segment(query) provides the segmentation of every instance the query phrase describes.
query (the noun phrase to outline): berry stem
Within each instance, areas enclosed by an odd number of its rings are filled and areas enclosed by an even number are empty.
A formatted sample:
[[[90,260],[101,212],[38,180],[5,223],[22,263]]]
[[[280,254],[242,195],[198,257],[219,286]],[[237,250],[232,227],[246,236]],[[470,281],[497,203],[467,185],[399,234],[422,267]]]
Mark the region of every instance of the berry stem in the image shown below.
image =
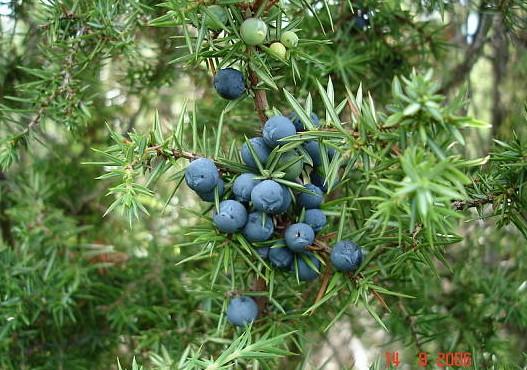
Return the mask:
[[[265,123],[267,121],[267,117],[266,112],[269,108],[266,92],[264,89],[257,88],[258,82],[259,84],[259,79],[255,72],[251,70],[249,66],[249,77],[251,84],[251,88],[254,93],[255,110],[259,117],[261,124]]]
[[[321,284],[316,296],[315,300],[313,304],[317,303],[323,298],[329,283],[329,281],[332,275],[332,270],[329,266],[326,258],[326,265]],[[315,311],[316,310],[312,310],[310,314],[311,316]]]
[[[201,158],[208,158],[213,161],[216,166],[221,172],[228,173],[240,173],[240,172],[224,165],[214,158],[210,158],[205,156],[182,150],[173,148],[171,149],[163,150],[161,145],[158,145],[147,148],[147,150],[156,152],[158,156],[161,156],[167,158],[171,155],[174,159],[183,158],[187,159],[191,161]]]

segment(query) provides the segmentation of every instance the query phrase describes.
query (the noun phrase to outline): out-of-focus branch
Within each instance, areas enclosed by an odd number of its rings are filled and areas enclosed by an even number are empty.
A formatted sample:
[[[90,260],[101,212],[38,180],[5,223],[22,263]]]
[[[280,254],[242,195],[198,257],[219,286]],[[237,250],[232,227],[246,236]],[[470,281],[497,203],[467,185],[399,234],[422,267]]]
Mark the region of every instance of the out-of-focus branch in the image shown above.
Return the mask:
[[[255,88],[259,82],[259,80],[254,71],[250,71],[249,77],[254,94],[255,109],[257,113],[262,124],[266,122],[267,118],[266,112],[269,108],[266,92],[264,89]]]
[[[483,205],[492,203],[495,200],[496,196],[494,195],[489,195],[489,196],[482,198],[478,199],[462,200],[457,200],[452,202],[452,205],[454,209],[459,211],[464,210],[471,208],[483,206]]]
[[[472,43],[466,52],[463,61],[453,68],[449,78],[444,83],[440,91],[441,94],[447,94],[448,91],[464,82],[475,64],[481,55],[485,45],[489,39],[488,34],[492,25],[493,15],[482,11],[479,11],[479,20],[477,29],[474,35],[474,38]]]
[[[493,51],[493,56],[491,60],[494,80],[493,85],[492,119],[492,134],[491,139],[495,137],[506,115],[506,113],[503,105],[501,87],[506,74],[509,57],[508,45],[508,41],[502,17],[496,17],[494,23],[494,29],[492,41]]]

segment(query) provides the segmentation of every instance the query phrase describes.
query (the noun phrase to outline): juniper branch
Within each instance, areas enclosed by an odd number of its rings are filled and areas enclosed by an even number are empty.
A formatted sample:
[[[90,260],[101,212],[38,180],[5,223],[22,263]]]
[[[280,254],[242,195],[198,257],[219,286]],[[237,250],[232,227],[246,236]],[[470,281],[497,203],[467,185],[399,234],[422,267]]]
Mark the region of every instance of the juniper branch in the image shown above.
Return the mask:
[[[29,133],[33,128],[39,124],[43,115],[48,107],[56,97],[61,95],[68,90],[68,86],[70,85],[72,77],[72,70],[74,66],[74,56],[79,51],[80,45],[80,41],[71,47],[66,57],[63,69],[61,73],[62,79],[60,86],[56,89],[42,101],[36,113],[33,117],[24,131],[23,135]],[[83,26],[77,33],[77,38],[80,39],[87,31],[87,27]]]

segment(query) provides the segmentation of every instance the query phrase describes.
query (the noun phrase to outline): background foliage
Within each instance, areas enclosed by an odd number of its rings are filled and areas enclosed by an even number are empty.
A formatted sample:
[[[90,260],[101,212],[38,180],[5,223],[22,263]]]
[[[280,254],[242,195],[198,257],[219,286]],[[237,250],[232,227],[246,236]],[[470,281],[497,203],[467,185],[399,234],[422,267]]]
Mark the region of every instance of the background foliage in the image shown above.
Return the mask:
[[[285,64],[264,51],[247,54],[235,31],[252,2],[217,1],[229,7],[232,17],[226,38],[206,31],[202,19],[204,1],[1,1],[0,78],[0,223],[2,234],[0,249],[0,369],[113,369],[132,368],[132,357],[148,369],[249,367],[278,368],[353,367],[349,343],[340,344],[325,361],[324,348],[334,347],[339,328],[348,328],[369,349],[367,364],[382,369],[384,351],[399,351],[403,363],[414,364],[416,352],[471,351],[476,368],[520,368],[526,365],[527,212],[525,83],[527,72],[527,7],[523,1],[302,1],[262,2],[271,9],[261,15],[270,23],[281,19],[276,28],[297,28],[301,43]],[[182,152],[213,156],[236,173],[237,147],[259,129],[258,114],[250,97],[228,105],[213,92],[211,70],[232,64],[257,75],[272,107],[285,113],[310,105],[327,122],[328,130],[312,134],[338,149],[339,155],[324,167],[336,190],[323,207],[333,222],[325,235],[329,245],[337,238],[353,238],[368,252],[360,273],[352,278],[337,274],[308,285],[266,268],[241,241],[226,243],[205,217],[209,209],[181,184]],[[244,333],[226,325],[223,315],[226,298],[234,292],[271,296],[269,313]],[[268,278],[271,293],[252,291],[252,284],[258,273]],[[369,14],[366,26],[358,22],[357,14]]]

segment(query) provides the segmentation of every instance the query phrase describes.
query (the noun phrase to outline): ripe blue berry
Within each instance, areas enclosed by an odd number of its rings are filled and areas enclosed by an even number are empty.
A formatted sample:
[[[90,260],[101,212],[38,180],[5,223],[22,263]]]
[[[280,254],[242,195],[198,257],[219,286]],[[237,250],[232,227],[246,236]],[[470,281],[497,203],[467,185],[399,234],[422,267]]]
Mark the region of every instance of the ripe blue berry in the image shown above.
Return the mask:
[[[310,173],[310,177],[311,183],[315,185],[321,189],[324,193],[327,193],[328,189],[328,180],[324,174],[322,168],[314,168],[312,172]],[[335,187],[339,182],[338,178],[337,178],[333,180],[333,187]]]
[[[292,112],[289,116],[290,119],[294,125],[297,132],[302,132],[306,129],[303,123],[300,119],[296,112]],[[314,113],[312,112],[310,115],[311,121],[315,127],[319,127],[320,125],[320,120],[318,116]]]
[[[256,156],[261,164],[264,166],[270,154],[271,150],[266,144],[262,137],[255,137],[249,140],[253,149],[254,149]],[[241,156],[244,163],[248,166],[254,169],[258,168],[256,163],[247,144],[248,143],[244,143],[241,150]]]
[[[214,202],[215,198],[215,191],[216,187],[218,189],[219,197],[221,197],[224,193],[224,181],[220,178],[218,181],[218,183],[211,191],[203,193],[198,192],[199,197],[204,201],[209,202]]]
[[[233,100],[238,98],[244,94],[245,90],[245,83],[243,75],[240,71],[232,68],[226,68],[218,71],[214,78],[214,86],[219,95],[224,98],[229,100]]]
[[[355,16],[353,17],[351,22],[352,26],[352,34],[355,30],[355,32],[360,31],[364,31],[369,27],[370,23],[369,15],[367,9],[358,9]]]
[[[326,215],[319,209],[308,209],[305,213],[304,218],[304,222],[312,227],[315,233],[319,232],[326,224],[327,222]]]
[[[270,247],[261,247],[256,249],[257,252],[260,257],[265,260],[268,258]]]
[[[321,189],[324,193],[328,191],[328,185],[326,181],[326,177],[318,170],[315,169],[311,172],[310,177],[311,183],[315,185]]]
[[[219,178],[219,173],[217,168],[212,160],[205,158],[199,158],[199,159],[192,161],[185,170],[185,180],[188,186],[193,190],[199,193],[205,193],[211,191],[218,184]]]
[[[288,248],[284,247],[280,247],[278,248],[270,248],[268,257],[270,264],[274,267],[278,269],[284,270],[288,270],[293,262],[294,256],[293,252]]]
[[[320,151],[320,146],[318,141],[314,140],[306,141],[303,145],[304,148],[308,153],[312,160],[313,164],[313,166],[317,167],[321,165],[322,163],[322,159]]]
[[[255,209],[269,214],[275,214],[279,212],[282,206],[284,199],[284,193],[281,185],[276,182],[272,180],[265,180],[260,183],[254,187],[251,193],[251,200],[253,205]]]
[[[267,26],[263,20],[256,18],[247,18],[242,24],[240,28],[240,35],[245,43],[251,46],[258,45],[262,44],[267,36]]]
[[[247,212],[243,204],[233,200],[225,200],[219,203],[219,212],[213,215],[213,224],[217,227],[219,231],[226,233],[233,233],[242,229],[247,221]]]
[[[227,318],[230,323],[236,326],[245,326],[249,324],[257,318],[258,314],[258,307],[255,301],[251,297],[245,296],[242,296],[231,299],[229,303],[227,310]]]
[[[262,181],[255,179],[256,174],[248,173],[244,173],[237,177],[233,185],[233,192],[236,200],[243,202],[249,202],[251,198],[251,193],[254,187]]]
[[[330,258],[332,263],[336,270],[346,272],[353,271],[357,270],[362,262],[363,255],[362,254],[362,250],[357,244],[352,241],[347,240],[343,240],[337,243],[336,243],[332,250]]]
[[[315,238],[315,234],[311,226],[307,224],[303,223],[296,223],[296,224],[289,225],[285,231],[284,238],[287,245],[292,251],[299,253],[305,251],[307,247],[313,244]]]
[[[302,192],[298,194],[297,199],[299,206],[308,209],[319,208],[323,201],[323,193],[321,189],[316,186],[312,184],[307,184],[303,187],[312,193]]]
[[[303,146],[308,153],[312,160],[314,168],[322,165],[322,157],[320,149],[320,143],[315,140],[311,140],[304,143]],[[328,160],[331,161],[336,153],[336,149],[332,147],[326,146],[327,150]]]
[[[248,241],[253,242],[260,242],[268,240],[274,232],[274,226],[271,217],[266,215],[262,212],[252,212],[248,214],[247,222],[242,233]],[[265,224],[263,221],[264,214],[265,216]]]
[[[292,200],[292,196],[287,186],[281,185],[283,192],[283,200],[282,204],[277,212],[277,214],[281,214],[286,212],[289,208],[291,206]]]
[[[311,281],[317,278],[320,274],[321,264],[319,260],[310,252],[297,255],[297,261],[296,266],[297,264],[298,277],[300,281]],[[315,270],[304,260],[304,256],[308,258],[316,268]]]
[[[279,115],[280,116],[274,116],[268,119],[264,125],[263,130],[263,137],[267,145],[273,148],[280,145],[285,144],[278,141],[282,139],[296,134],[296,130],[293,124],[287,117]]]

